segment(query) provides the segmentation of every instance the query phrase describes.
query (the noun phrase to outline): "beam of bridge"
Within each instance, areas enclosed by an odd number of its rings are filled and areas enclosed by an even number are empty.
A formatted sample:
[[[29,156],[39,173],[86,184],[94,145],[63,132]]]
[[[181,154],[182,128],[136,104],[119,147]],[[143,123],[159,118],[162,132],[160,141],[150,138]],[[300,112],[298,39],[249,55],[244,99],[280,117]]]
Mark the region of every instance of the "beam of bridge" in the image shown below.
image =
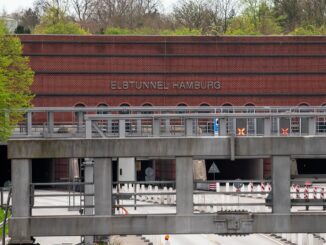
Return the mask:
[[[93,235],[128,234],[165,234],[208,233],[227,234],[313,232],[326,232],[326,215],[322,213],[303,214],[299,213],[290,213],[291,202],[289,189],[290,177],[291,158],[320,158],[325,156],[326,137],[308,137],[200,137],[97,139],[28,139],[10,140],[8,144],[8,156],[12,159],[13,189],[13,216],[10,222],[10,235],[13,239],[13,244],[18,244],[27,240],[32,236]],[[263,158],[268,156],[273,160],[272,175],[272,213],[268,214],[252,213],[218,213],[212,215],[194,214],[190,201],[193,196],[193,178],[191,168],[193,159],[220,158],[224,159],[251,158]],[[95,214],[91,216],[51,216],[36,217],[30,215],[29,188],[20,188],[24,186],[30,186],[31,160],[37,158],[94,158],[95,202]],[[177,185],[176,192],[176,207],[177,213],[173,215],[132,215],[120,217],[112,216],[111,208],[112,204],[112,159],[116,157],[120,157],[175,158],[177,166],[176,181]]]
[[[150,234],[239,234],[262,233],[325,233],[326,217],[325,213],[310,213],[308,214],[252,214],[247,216],[243,216],[235,214],[227,215],[220,214],[212,215],[203,214],[193,215],[130,215],[121,217],[113,216],[64,216],[42,217],[18,218],[11,218],[10,223],[10,235],[15,236],[27,228],[24,227],[28,224],[30,234],[34,236],[65,236],[92,235],[127,235]],[[239,220],[239,228],[230,229],[231,221]]]
[[[194,158],[203,159],[215,158],[220,159],[230,159],[233,157],[238,159],[249,158],[267,158],[273,156],[280,156],[284,155],[296,158],[326,158],[326,152],[324,147],[326,144],[326,137],[322,136],[318,136],[312,137],[309,136],[305,137],[236,137],[232,139],[232,137],[198,137],[152,138],[99,139],[28,139],[10,140],[8,143],[8,158],[13,159],[57,158],[83,158],[128,157],[169,158],[174,158],[178,156],[190,156]]]

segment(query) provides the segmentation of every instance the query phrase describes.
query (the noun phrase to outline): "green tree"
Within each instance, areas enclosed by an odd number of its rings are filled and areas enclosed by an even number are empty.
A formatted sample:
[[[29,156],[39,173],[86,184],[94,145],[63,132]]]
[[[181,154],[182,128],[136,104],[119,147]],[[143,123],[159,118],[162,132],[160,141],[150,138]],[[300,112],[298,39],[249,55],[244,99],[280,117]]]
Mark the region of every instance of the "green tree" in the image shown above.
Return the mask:
[[[60,10],[61,9],[54,7],[52,7],[47,9],[46,13],[41,18],[41,23],[37,26],[35,28],[34,33],[37,34],[73,34],[84,35],[89,33],[82,28],[76,23],[72,21],[69,17],[65,15],[64,11]]]
[[[31,107],[30,103],[33,96],[30,89],[35,75],[29,66],[29,59],[22,56],[22,46],[19,39],[13,36],[9,36],[5,27],[4,23],[0,22],[0,48],[1,52],[0,57],[0,141],[4,142],[10,137],[12,130],[23,117],[24,111],[18,109]]]

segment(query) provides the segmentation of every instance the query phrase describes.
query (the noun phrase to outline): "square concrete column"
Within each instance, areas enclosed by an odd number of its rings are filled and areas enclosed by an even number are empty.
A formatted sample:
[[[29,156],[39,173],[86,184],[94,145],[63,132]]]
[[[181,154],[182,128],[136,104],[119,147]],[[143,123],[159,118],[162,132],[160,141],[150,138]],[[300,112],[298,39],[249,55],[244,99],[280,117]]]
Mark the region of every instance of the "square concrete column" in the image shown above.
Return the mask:
[[[291,206],[290,193],[290,179],[291,159],[289,156],[273,156],[272,159],[272,187],[273,200],[272,198],[273,209],[273,213],[290,213]]]
[[[32,179],[32,164],[30,159],[14,159],[11,161],[12,181],[12,218],[31,217],[30,198],[30,186]],[[21,221],[16,223],[15,222],[15,226],[10,227],[11,231],[11,240],[10,244],[32,244],[30,230],[30,226],[28,221]]]
[[[177,215],[192,215],[193,213],[193,161],[192,157],[177,157],[176,160],[176,207]]]
[[[112,158],[96,158],[94,165],[94,175],[95,197],[95,215],[107,215],[112,216]]]

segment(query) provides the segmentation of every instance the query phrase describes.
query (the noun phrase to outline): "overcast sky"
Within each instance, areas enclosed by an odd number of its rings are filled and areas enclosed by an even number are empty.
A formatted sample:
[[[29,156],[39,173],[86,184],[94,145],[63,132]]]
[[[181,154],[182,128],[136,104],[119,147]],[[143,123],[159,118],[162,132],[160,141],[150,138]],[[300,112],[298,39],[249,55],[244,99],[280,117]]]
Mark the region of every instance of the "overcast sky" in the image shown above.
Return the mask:
[[[24,8],[31,7],[34,1],[35,0],[0,0],[0,13],[4,10],[8,13]],[[170,10],[172,5],[178,1],[179,0],[161,0],[162,4],[163,2],[164,7],[167,11]]]

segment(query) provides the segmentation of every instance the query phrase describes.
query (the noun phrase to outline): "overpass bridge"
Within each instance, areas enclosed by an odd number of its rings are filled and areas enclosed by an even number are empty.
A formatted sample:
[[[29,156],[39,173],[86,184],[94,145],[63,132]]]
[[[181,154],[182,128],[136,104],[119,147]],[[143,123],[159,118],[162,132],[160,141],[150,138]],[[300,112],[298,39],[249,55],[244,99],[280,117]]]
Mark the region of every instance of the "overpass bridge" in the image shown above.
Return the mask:
[[[37,108],[27,111],[27,121],[18,127],[8,145],[8,156],[12,162],[12,176],[13,196],[12,217],[10,221],[10,234],[13,244],[31,244],[30,236],[65,236],[82,235],[87,237],[120,234],[186,234],[207,233],[237,235],[255,233],[325,233],[326,221],[324,190],[325,176],[311,183],[313,190],[318,186],[316,193],[311,193],[306,183],[294,191],[293,188],[300,180],[291,178],[291,168],[293,160],[306,159],[326,159],[325,147],[326,143],[326,109],[320,107],[280,108],[265,107],[213,108],[131,108]],[[193,160],[208,159],[267,159],[272,159],[272,173],[270,180],[193,181]],[[112,178],[112,161],[117,158],[131,158],[146,159],[175,159],[176,176],[174,181],[166,182],[153,181],[140,183],[136,181],[126,182],[114,182]],[[79,201],[83,208],[83,215],[52,216],[48,215],[39,216],[33,215],[33,208],[67,208],[65,207],[37,207],[34,202],[39,196],[35,190],[37,186],[71,185],[84,185],[84,190]],[[85,158],[85,183],[31,183],[32,160],[48,158]],[[127,216],[118,214],[118,208],[147,208],[147,214],[131,213]],[[215,192],[210,192],[199,188],[201,182],[215,185]],[[312,212],[294,208],[298,206],[311,206]],[[161,206],[160,212],[151,212],[153,206]],[[163,196],[163,201],[156,203],[154,196]],[[215,195],[207,202],[203,202],[203,197]],[[212,207],[211,211],[201,209],[202,205]],[[230,183],[236,190],[232,193],[228,188]],[[260,187],[255,189],[248,186],[258,183]],[[158,186],[155,193],[149,186]],[[269,185],[268,190],[262,189],[264,184]],[[238,202],[230,202],[235,196]],[[168,198],[170,196],[175,197],[174,201]],[[258,205],[260,209],[250,208]],[[172,211],[165,208],[174,207]],[[69,124],[65,119],[71,119]]]

